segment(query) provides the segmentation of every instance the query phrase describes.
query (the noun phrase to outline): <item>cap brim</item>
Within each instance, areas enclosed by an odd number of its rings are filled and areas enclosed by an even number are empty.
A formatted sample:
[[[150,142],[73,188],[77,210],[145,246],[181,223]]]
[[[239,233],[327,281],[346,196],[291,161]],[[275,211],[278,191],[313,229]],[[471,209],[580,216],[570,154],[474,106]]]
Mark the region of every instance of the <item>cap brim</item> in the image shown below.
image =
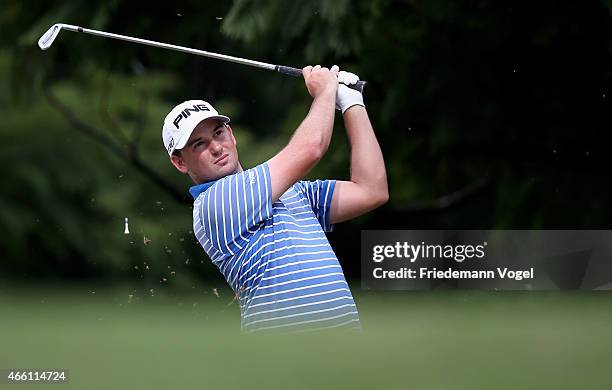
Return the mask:
[[[215,115],[205,118],[198,122],[190,129],[187,132],[183,133],[183,135],[177,142],[173,150],[179,150],[183,148],[187,143],[193,131],[198,125],[204,121],[211,119],[215,119],[226,123],[230,122],[230,118],[226,116],[222,115]]]

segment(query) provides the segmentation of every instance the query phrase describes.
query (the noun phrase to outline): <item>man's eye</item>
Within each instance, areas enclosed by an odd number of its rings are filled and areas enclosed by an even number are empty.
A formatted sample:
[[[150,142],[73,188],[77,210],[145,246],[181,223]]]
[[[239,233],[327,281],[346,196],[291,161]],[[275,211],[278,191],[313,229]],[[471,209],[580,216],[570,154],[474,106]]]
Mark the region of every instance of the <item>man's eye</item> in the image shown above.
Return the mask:
[[[214,135],[217,136],[221,135],[223,131],[224,130],[217,130]]]

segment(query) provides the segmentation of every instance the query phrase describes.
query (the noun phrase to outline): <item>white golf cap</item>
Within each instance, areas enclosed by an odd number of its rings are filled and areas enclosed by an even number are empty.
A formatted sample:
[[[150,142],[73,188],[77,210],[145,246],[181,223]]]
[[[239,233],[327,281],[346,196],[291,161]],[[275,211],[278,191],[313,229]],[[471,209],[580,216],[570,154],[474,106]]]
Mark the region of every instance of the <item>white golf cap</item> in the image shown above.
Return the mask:
[[[213,118],[225,123],[230,121],[229,117],[219,114],[209,103],[202,100],[188,100],[174,107],[165,118],[162,130],[162,136],[164,145],[170,157],[175,150],[180,150],[185,146],[193,131],[199,123],[206,119]]]

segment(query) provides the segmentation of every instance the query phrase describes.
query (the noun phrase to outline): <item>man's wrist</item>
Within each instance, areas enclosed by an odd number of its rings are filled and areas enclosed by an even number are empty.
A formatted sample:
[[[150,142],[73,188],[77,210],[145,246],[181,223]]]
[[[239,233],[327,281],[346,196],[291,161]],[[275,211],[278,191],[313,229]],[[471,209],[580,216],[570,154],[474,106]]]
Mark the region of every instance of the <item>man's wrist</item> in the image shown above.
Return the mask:
[[[318,101],[329,100],[335,101],[336,97],[336,89],[332,87],[327,87],[315,96],[313,100],[313,103]]]
[[[320,94],[329,94],[334,96],[334,99],[337,92],[338,86],[333,84],[328,84],[323,90]]]
[[[365,107],[364,103],[360,102],[354,102],[343,108],[342,111],[343,115],[347,115],[350,112],[358,111],[358,109],[361,109],[365,111]]]

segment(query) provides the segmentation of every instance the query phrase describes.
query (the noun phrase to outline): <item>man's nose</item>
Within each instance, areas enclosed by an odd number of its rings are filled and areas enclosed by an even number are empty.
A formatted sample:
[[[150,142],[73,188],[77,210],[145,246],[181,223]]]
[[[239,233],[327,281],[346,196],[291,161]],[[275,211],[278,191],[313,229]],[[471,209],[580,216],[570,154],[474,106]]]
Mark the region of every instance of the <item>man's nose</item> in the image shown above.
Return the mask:
[[[222,151],[222,147],[219,142],[213,141],[211,141],[209,145],[209,148],[212,154],[217,154],[221,152]]]

